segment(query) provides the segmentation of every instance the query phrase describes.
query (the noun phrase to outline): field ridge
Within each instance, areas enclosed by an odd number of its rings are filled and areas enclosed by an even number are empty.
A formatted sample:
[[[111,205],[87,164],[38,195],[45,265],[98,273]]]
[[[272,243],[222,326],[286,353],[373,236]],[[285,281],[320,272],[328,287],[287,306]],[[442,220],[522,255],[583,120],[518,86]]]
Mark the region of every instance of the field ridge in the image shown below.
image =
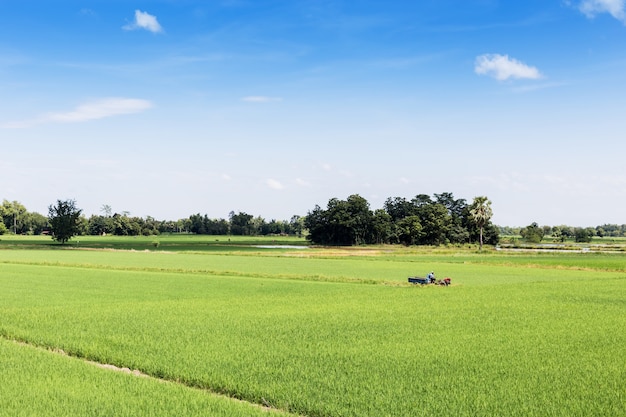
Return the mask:
[[[330,276],[318,274],[314,275],[308,274],[275,274],[261,273],[241,272],[229,270],[218,270],[191,268],[138,267],[122,266],[117,266],[98,264],[71,263],[63,262],[49,262],[5,260],[0,262],[0,264],[13,265],[20,265],[67,268],[97,270],[105,269],[115,271],[140,272],[165,273],[204,274],[220,277],[240,277],[266,279],[273,279],[338,283],[349,283],[375,285],[399,285],[398,281],[390,281],[342,276]]]
[[[27,340],[10,337],[0,330],[0,338],[26,348],[34,349],[56,355],[68,357],[99,368],[105,370],[123,373],[136,377],[149,379],[163,383],[177,384],[189,389],[201,391],[216,397],[220,397],[253,407],[260,408],[264,410],[295,417],[307,417],[306,415],[300,414],[295,414],[289,411],[274,406],[266,400],[262,403],[257,403],[220,392],[205,387],[201,387],[187,383],[183,380],[175,380],[145,373],[137,369],[132,370],[128,367],[121,366],[99,362],[56,347],[44,345],[35,344]]]

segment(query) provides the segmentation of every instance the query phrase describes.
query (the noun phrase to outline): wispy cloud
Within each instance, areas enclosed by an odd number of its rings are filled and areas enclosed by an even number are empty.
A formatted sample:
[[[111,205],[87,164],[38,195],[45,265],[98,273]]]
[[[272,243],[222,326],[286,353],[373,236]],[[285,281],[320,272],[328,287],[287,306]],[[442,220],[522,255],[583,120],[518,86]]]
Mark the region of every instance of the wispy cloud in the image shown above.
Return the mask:
[[[284,187],[282,183],[276,180],[272,179],[267,179],[265,182],[268,187],[275,190],[280,190],[284,189]]]
[[[42,124],[51,123],[74,123],[105,118],[120,115],[138,113],[150,108],[154,105],[148,100],[128,98],[105,98],[103,99],[86,103],[78,106],[73,110],[65,112],[60,112],[48,113],[36,119],[18,122],[10,122],[1,126],[5,128],[26,128]]]
[[[512,91],[516,93],[526,93],[534,91],[542,90],[566,86],[569,84],[566,82],[550,82],[548,83],[542,83],[530,85],[521,86],[512,88]]]
[[[135,13],[135,20],[131,23],[124,26],[123,27],[124,30],[133,30],[144,29],[149,31],[153,33],[162,33],[163,29],[154,15],[150,15],[149,13],[136,10]]]
[[[305,180],[300,178],[296,178],[295,181],[296,185],[300,186],[301,187],[310,187],[311,185],[311,183]]]
[[[240,99],[245,102],[256,103],[264,103],[282,101],[282,98],[278,97],[262,96],[247,96]]]
[[[82,15],[92,17],[97,15],[95,11],[91,9],[87,8],[82,8],[79,13]]]
[[[589,18],[594,18],[597,14],[608,13],[616,19],[626,24],[626,7],[625,0],[584,0],[578,5],[578,9]]]
[[[490,76],[498,80],[502,81],[510,79],[539,79],[543,76],[537,68],[527,65],[522,62],[508,56],[509,55],[491,54],[485,54],[477,57],[475,61],[475,72],[480,75],[485,75]]]

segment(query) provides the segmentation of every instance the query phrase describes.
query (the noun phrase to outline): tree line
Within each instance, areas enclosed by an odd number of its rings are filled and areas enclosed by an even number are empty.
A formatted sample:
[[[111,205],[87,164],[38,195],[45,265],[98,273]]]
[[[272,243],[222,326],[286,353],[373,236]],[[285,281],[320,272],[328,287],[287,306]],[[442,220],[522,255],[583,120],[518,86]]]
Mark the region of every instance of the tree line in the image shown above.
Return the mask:
[[[626,237],[626,224],[621,225],[613,224],[606,224],[594,227],[574,227],[565,225],[551,226],[539,226],[535,221],[528,226],[519,228],[507,227],[498,227],[502,237],[513,238],[519,236],[525,241],[529,243],[539,243],[548,239],[554,242],[564,242],[568,240],[573,240],[580,243],[586,243],[591,242],[594,237],[604,238],[617,237]]]
[[[431,196],[420,194],[409,200],[402,197],[387,198],[382,209],[371,210],[367,200],[357,194],[349,196],[346,200],[330,199],[325,209],[318,205],[305,216],[304,225],[308,232],[307,238],[314,244],[331,245],[388,244],[421,245],[462,244],[473,242],[491,244],[496,244],[499,238],[497,229],[491,222],[491,202],[485,197],[477,197],[471,205],[464,199],[455,199],[452,193],[446,192]]]
[[[484,244],[495,244],[502,239],[514,239],[521,236],[527,242],[538,243],[548,239],[557,242],[572,240],[579,242],[588,242],[595,237],[626,237],[626,224],[605,224],[597,227],[541,226],[534,222],[525,227],[494,226],[488,218],[482,224],[480,213],[475,210],[483,205],[476,199],[483,199],[482,204],[489,201],[484,197],[477,197],[471,205],[463,199],[455,199],[451,192],[431,196],[420,194],[411,199],[399,197],[387,198],[382,209],[372,210],[367,200],[357,194],[349,196],[346,200],[331,198],[324,209],[317,205],[304,216],[295,215],[289,220],[269,220],[243,212],[231,212],[227,219],[211,217],[197,213],[180,220],[158,220],[150,216],[143,217],[131,216],[129,212],[114,213],[110,206],[104,205],[101,209],[102,214],[85,217],[71,200],[59,201],[48,209],[64,209],[59,203],[70,204],[69,210],[75,218],[75,235],[116,235],[123,236],[156,235],[164,233],[187,233],[213,235],[306,235],[310,243],[326,245],[347,245],[393,243],[409,245],[480,242],[482,225]],[[48,216],[28,211],[24,205],[17,201],[9,201],[5,199],[0,206],[0,234],[42,235],[52,233],[51,219],[58,217],[58,213],[49,210]]]
[[[189,233],[205,235],[245,235],[249,236],[266,235],[292,235],[301,236],[303,232],[303,217],[295,215],[289,220],[266,220],[260,216],[256,216],[243,212],[230,212],[228,219],[218,218],[211,218],[207,215],[193,214],[186,218],[173,221],[169,220],[158,220],[150,216],[143,217],[133,216],[124,211],[120,213],[114,212],[109,205],[102,206],[100,215],[84,216],[73,200],[59,200],[49,207],[48,216],[29,211],[20,202],[4,200],[0,208],[0,235],[8,233],[26,235],[34,235],[49,234],[60,225],[54,224],[56,219],[65,218],[71,219],[73,235],[90,235],[143,236],[158,235],[164,233]]]

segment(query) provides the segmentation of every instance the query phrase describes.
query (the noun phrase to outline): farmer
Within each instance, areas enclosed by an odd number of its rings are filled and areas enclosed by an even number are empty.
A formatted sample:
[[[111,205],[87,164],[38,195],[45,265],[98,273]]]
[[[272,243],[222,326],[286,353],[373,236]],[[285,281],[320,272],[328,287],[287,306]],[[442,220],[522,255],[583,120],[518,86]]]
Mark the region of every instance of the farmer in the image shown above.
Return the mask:
[[[435,281],[435,275],[433,271],[432,271],[428,274],[427,275],[427,282],[430,283]]]

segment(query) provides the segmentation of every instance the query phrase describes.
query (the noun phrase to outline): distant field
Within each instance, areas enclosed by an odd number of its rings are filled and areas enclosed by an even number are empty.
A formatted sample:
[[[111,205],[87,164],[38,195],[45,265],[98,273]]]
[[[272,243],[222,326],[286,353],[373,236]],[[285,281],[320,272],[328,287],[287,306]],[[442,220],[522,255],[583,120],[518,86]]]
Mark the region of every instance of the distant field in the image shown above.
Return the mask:
[[[221,248],[203,239],[177,237],[148,252],[131,237],[105,243],[128,250],[96,250],[93,243],[76,243],[92,246],[90,250],[60,249],[34,241],[27,244],[1,239],[0,260],[0,380],[13,382],[0,384],[0,415],[68,416],[73,415],[258,415],[266,412],[263,407],[303,416],[590,416],[626,416],[626,256],[618,254],[572,253],[509,254],[460,248],[405,248],[383,247],[319,249],[269,249],[257,240]],[[452,278],[452,287],[410,286],[405,282],[408,275],[423,275],[430,270]],[[110,371],[85,363],[81,359],[137,370],[170,383]],[[278,239],[289,246],[303,243]],[[197,250],[210,244],[211,250]]]
[[[0,235],[0,248],[25,248],[29,249],[48,248],[60,249],[75,248],[91,248],[104,249],[168,251],[216,251],[234,250],[243,251],[258,245],[297,245],[306,246],[306,239],[289,236],[264,237],[236,236],[219,236],[180,234],[165,234],[157,236],[76,236],[64,245],[60,245],[48,236],[24,236]]]

